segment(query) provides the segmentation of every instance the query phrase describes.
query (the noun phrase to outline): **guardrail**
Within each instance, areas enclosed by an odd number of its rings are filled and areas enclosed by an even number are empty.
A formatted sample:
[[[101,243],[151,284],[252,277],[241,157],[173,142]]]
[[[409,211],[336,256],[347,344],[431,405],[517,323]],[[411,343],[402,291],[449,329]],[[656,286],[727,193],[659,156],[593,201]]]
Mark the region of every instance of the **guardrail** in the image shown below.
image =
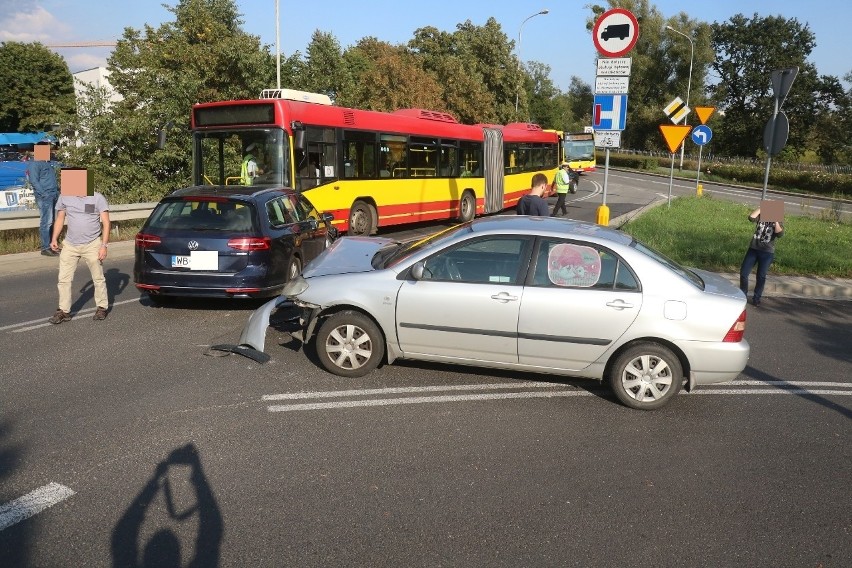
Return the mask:
[[[40,216],[37,209],[16,211],[0,212],[0,231],[15,229],[38,228],[40,221]],[[158,202],[147,202],[145,203],[110,205],[110,218],[111,222],[115,222],[133,219],[143,219],[148,217]]]

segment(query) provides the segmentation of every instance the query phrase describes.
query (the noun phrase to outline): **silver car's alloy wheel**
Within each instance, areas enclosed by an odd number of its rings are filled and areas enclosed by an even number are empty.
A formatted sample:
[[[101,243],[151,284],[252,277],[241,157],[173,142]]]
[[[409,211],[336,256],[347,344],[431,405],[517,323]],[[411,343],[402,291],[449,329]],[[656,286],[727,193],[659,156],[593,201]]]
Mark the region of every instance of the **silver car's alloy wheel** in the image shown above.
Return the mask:
[[[649,410],[658,408],[664,405],[679,392],[683,381],[683,371],[679,360],[667,347],[653,343],[644,343],[632,347],[620,355],[612,367],[611,387],[621,402],[632,408]]]
[[[357,377],[365,375],[377,367],[384,354],[384,347],[382,334],[370,318],[358,312],[344,311],[330,317],[321,326],[316,339],[317,354],[323,366],[329,371],[340,376]]]

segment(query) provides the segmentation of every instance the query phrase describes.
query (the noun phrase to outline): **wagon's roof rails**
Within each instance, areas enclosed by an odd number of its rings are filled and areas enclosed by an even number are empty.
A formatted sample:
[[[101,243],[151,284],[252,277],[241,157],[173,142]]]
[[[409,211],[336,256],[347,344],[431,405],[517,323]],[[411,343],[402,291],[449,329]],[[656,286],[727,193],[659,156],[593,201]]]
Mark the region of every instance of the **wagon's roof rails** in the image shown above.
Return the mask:
[[[283,99],[327,105],[332,105],[332,101],[328,95],[291,89],[285,89],[272,88],[261,91],[260,99]]]

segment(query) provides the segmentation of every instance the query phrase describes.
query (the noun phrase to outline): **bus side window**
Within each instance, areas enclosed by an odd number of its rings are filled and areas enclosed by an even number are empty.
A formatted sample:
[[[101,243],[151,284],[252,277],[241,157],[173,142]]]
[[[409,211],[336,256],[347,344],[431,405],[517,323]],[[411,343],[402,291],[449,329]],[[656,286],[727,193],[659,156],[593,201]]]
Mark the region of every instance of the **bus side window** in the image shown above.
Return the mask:
[[[370,132],[344,130],[342,150],[343,154],[343,177],[347,179],[371,179],[377,177],[376,168],[376,133]]]
[[[407,137],[399,135],[381,134],[380,136],[381,152],[388,157],[388,162],[390,177],[399,178],[403,178],[408,177]]]
[[[446,145],[446,141],[444,141],[444,145],[441,146],[440,153],[440,168],[439,173],[440,177],[457,177],[457,147]]]

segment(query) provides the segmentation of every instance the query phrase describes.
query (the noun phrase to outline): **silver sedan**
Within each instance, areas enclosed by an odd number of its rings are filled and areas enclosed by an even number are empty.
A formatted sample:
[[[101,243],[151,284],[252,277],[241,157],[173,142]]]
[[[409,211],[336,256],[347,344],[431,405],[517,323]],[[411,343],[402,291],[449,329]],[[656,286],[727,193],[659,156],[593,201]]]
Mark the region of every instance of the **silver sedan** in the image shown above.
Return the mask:
[[[464,223],[416,242],[405,243],[378,237],[343,237],[307,266],[303,274],[286,285],[282,296],[256,310],[241,336],[241,348],[263,351],[270,314],[284,302],[300,308],[301,329],[294,335],[306,344],[313,340],[321,365],[330,372],[345,377],[362,377],[384,362],[409,359],[607,380],[621,402],[636,409],[657,409],[672,399],[681,388],[732,380],[746,367],[750,347],[743,337],[746,319],[746,298],[738,288],[714,273],[682,267],[620,231],[566,219],[500,215]]]

